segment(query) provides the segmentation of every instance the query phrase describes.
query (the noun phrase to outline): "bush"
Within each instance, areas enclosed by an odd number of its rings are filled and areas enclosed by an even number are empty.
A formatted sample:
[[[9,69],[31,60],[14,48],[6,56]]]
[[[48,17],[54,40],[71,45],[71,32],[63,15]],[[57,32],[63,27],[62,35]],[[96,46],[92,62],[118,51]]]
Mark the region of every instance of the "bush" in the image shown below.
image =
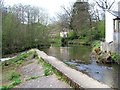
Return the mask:
[[[71,40],[75,39],[77,36],[75,32],[74,31],[70,31],[68,34],[68,38]]]

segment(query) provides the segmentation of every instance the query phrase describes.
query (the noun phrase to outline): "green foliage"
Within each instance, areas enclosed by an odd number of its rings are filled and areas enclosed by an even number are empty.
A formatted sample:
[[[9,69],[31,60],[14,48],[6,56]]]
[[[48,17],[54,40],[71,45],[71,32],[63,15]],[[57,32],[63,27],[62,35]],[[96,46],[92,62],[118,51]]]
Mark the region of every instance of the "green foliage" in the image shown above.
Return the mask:
[[[112,53],[112,58],[115,62],[120,63],[120,55],[116,53]]]
[[[28,78],[25,80],[27,81],[39,78],[39,76],[32,76]]]
[[[93,49],[94,48],[96,48],[100,47],[100,41],[94,41],[92,44]]]
[[[10,72],[9,80],[15,80],[19,78],[20,76],[21,75],[14,70]]]
[[[100,21],[98,22],[97,23],[98,34],[97,32],[98,39],[106,38],[105,37],[105,22],[103,21]]]
[[[94,41],[92,44],[92,50],[94,53],[95,50],[100,48],[100,41]],[[100,51],[99,49],[98,53]]]
[[[9,65],[14,65],[19,66],[23,64],[23,62],[29,58],[30,59],[34,56],[34,52],[30,51],[28,52],[24,52],[26,53],[21,54],[14,58],[7,61],[4,61],[2,64],[3,69],[6,65],[8,66]]]
[[[70,31],[68,34],[68,38],[71,40],[75,39],[77,36],[75,32],[74,31]]]
[[[50,64],[45,63],[44,66],[44,75],[47,76],[52,75],[53,74],[52,67]]]
[[[13,86],[0,86],[0,90],[10,90],[12,87]]]
[[[46,25],[42,22],[44,22],[46,18],[44,16],[41,21],[40,17],[39,20],[37,20],[39,15],[41,15],[38,8],[30,6],[19,4],[21,5],[16,5],[12,7],[7,8],[5,7],[1,8],[3,9],[2,16],[2,27],[3,25],[2,32],[2,53],[3,55],[8,54],[14,53],[30,49],[31,48],[41,48],[45,46],[49,46],[50,44],[48,40],[48,31]],[[33,21],[33,15],[35,19]],[[21,12],[23,12],[22,16],[21,13]],[[44,12],[43,10],[41,13]],[[35,22],[38,21],[39,21],[40,22]],[[27,12],[30,11],[29,13]],[[28,17],[25,16],[27,15]],[[45,12],[44,14],[46,14]]]
[[[21,82],[22,81],[18,78],[19,79],[15,79],[11,84],[12,87],[13,85],[13,87],[20,84]]]

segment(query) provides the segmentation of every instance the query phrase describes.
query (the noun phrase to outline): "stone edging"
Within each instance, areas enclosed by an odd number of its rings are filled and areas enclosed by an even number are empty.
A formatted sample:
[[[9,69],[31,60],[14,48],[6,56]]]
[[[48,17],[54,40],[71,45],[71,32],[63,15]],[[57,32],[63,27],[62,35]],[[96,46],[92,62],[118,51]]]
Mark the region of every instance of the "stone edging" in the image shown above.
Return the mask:
[[[78,89],[79,88],[85,89],[88,88],[104,88],[102,89],[107,88],[111,90],[112,90],[110,87],[102,83],[97,81],[98,80],[95,80],[92,78],[88,76],[87,75],[80,72],[76,70],[69,67],[65,64],[56,58],[51,56],[49,56],[45,53],[44,52],[37,49],[33,49],[37,52],[39,58],[41,58],[45,60],[45,62],[48,62],[50,64],[61,73],[69,80],[69,84],[73,87]]]

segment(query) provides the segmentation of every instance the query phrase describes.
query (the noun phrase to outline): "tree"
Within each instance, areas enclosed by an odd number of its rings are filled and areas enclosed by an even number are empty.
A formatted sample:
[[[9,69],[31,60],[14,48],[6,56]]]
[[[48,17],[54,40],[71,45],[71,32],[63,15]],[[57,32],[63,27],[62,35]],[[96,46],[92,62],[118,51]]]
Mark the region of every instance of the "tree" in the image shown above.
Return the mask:
[[[42,16],[41,14],[42,13],[44,13],[45,14],[45,11],[42,12],[43,11],[42,10],[37,7],[35,7],[28,5],[17,4],[12,7],[5,7],[5,5],[2,9],[2,15],[3,13],[2,21],[3,25],[2,30],[3,28],[2,41],[2,47],[3,54],[6,54],[20,51],[25,50],[31,48],[41,48],[41,46],[48,45],[49,45],[48,39],[47,26],[45,24],[47,19],[45,18],[47,17],[39,18]],[[40,14],[40,10],[41,10],[41,12]]]
[[[95,1],[100,8],[104,10],[102,11],[109,10],[110,10],[115,2],[115,0],[110,3],[110,1],[106,0],[98,0],[100,1]]]
[[[84,33],[87,29],[88,31],[90,27],[90,23],[89,18],[90,17],[89,10],[89,3],[87,2],[75,2],[73,6],[73,8],[71,20],[71,29],[72,29],[76,32],[78,36],[82,36],[86,34]]]

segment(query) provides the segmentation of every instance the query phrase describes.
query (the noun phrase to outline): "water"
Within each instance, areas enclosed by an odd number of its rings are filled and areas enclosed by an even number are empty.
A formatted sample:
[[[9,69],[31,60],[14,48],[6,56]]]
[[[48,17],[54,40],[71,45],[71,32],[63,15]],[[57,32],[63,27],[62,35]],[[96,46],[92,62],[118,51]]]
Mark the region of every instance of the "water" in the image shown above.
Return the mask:
[[[51,47],[48,49],[44,49],[43,52],[44,50],[47,54],[55,57],[62,61],[68,63],[66,64],[74,65],[77,69],[78,70],[88,75],[94,79],[95,79],[110,86],[110,87],[117,88],[118,86],[118,65],[104,65],[98,64],[94,61],[96,61],[94,57],[93,59],[90,55],[91,51],[91,48],[88,46],[71,46],[67,47]]]

